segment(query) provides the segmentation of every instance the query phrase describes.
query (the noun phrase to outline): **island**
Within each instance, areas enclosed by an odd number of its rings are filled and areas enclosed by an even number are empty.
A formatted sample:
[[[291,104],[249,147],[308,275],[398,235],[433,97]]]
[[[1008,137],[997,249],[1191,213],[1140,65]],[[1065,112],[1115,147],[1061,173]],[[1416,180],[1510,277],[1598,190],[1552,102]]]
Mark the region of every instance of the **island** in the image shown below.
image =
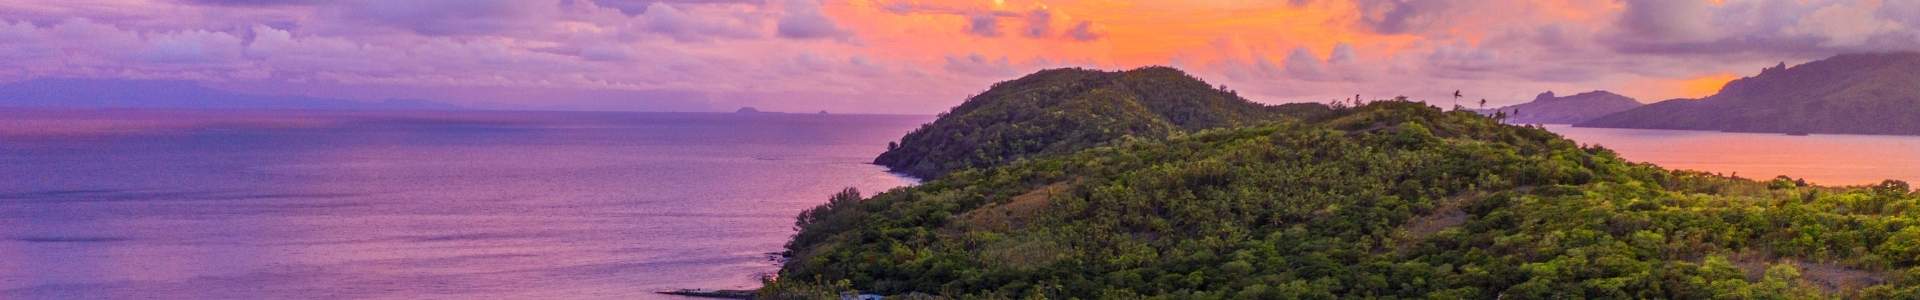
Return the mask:
[[[1631,98],[1606,91],[1594,91],[1565,96],[1556,96],[1551,90],[1537,95],[1531,102],[1480,111],[1482,114],[1503,118],[1504,122],[1519,124],[1572,124],[1584,122],[1597,118],[1645,105]]]
[[[1578,127],[1706,130],[1719,131],[1777,133],[1801,135],[1810,133],[1853,134],[1920,135],[1920,52],[1846,54],[1790,67],[1783,63],[1763,70],[1755,76],[1738,79],[1728,83],[1716,94],[1700,99],[1681,99],[1669,100],[1579,123]]]
[[[1907,183],[1892,180],[1866,187],[1821,187],[1788,177],[1759,180],[1664,168],[1625,160],[1606,148],[1580,145],[1537,126],[1510,125],[1469,111],[1449,111],[1401,98],[1354,106],[1269,106],[1254,104],[1172,68],[1156,67],[1118,72],[1072,69],[1049,70],[998,84],[910,134],[875,161],[929,179],[919,185],[868,195],[850,188],[799,214],[777,278],[755,293],[761,299],[821,299],[861,293],[911,298],[1182,299],[1319,299],[1354,298],[1511,299],[1624,298],[1900,299],[1919,296],[1920,201]]]

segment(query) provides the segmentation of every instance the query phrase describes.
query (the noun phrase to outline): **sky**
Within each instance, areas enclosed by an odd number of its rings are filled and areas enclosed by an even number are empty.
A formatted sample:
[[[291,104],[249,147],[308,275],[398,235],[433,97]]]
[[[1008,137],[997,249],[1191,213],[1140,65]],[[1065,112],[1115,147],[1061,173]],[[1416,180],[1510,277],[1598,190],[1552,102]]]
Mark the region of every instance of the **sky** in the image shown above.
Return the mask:
[[[1491,105],[1516,104],[1548,89],[1563,95],[1592,90],[1609,90],[1647,102],[1709,95],[1728,81],[1783,62],[1791,65],[1849,52],[1920,50],[1920,1],[1900,0],[1181,0],[1177,1],[879,0],[0,0],[0,82],[52,77],[187,80],[241,92],[363,99],[425,98],[478,108],[563,110],[728,111],[745,105],[773,111],[931,114],[943,111],[992,84],[1046,68],[1079,67],[1118,70],[1155,65],[1174,66],[1261,103],[1322,102],[1359,95],[1373,99],[1402,95],[1444,103],[1458,89],[1470,100],[1487,99]]]

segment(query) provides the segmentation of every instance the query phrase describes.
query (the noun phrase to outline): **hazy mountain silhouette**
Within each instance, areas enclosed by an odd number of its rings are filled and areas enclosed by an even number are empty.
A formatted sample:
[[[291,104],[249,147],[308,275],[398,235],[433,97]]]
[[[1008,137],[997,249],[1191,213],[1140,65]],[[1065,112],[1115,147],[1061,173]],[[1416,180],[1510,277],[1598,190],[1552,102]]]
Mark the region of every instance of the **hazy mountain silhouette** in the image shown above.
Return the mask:
[[[1731,81],[1714,95],[1699,100],[1683,99],[1668,100],[1577,124],[1582,127],[1598,127],[1708,130],[1743,132],[1884,134],[1920,135],[1920,52],[1848,54],[1790,67],[1783,64],[1763,70],[1759,75]]]
[[[1507,122],[1529,124],[1571,124],[1583,122],[1611,114],[1632,109],[1645,105],[1631,98],[1605,91],[1594,91],[1568,96],[1558,97],[1550,91],[1538,95],[1534,100],[1526,103],[1482,111],[1482,113],[1491,115],[1500,112],[1505,113]]]
[[[45,78],[9,83],[0,85],[0,107],[73,108],[176,108],[199,109],[313,109],[368,110],[392,109],[407,110],[450,110],[461,108],[450,104],[418,99],[391,99],[380,101],[363,101],[297,96],[250,95],[209,88],[192,81],[164,80],[90,79]]]

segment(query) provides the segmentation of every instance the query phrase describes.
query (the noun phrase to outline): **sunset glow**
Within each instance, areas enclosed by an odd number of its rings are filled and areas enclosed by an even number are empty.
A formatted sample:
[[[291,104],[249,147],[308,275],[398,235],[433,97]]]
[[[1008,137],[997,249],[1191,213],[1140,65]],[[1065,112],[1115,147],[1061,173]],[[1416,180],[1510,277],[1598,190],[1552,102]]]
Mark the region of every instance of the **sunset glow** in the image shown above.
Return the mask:
[[[0,81],[50,77],[183,79],[234,90],[366,99],[427,98],[482,108],[624,110],[721,110],[750,105],[774,109],[930,113],[945,109],[986,84],[1045,68],[1074,66],[1111,69],[1170,64],[1265,103],[1323,101],[1358,94],[1442,99],[1456,89],[1499,105],[1517,103],[1543,91],[1615,90],[1647,102],[1708,95],[1720,83],[1781,62],[1795,64],[1838,53],[1916,49],[1920,16],[1909,1],[1617,0],[1382,1],[1378,0],[1257,1],[815,0],[721,1],[662,0],[404,1],[77,0],[0,2]]]
[[[1728,74],[1713,74],[1685,80],[1679,82],[1681,97],[1692,98],[1696,98],[1708,96],[1717,92],[1729,82],[1740,77],[1730,73]]]

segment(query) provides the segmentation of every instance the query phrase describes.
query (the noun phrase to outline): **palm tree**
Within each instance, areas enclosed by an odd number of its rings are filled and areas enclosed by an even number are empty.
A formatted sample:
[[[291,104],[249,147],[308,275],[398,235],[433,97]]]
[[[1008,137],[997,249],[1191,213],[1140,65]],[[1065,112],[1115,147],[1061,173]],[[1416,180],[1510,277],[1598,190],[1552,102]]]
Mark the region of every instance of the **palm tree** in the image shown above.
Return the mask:
[[[1453,106],[1456,110],[1460,107],[1458,104],[1459,99],[1464,96],[1460,90],[1456,90],[1454,94],[1453,95],[1454,99]]]

